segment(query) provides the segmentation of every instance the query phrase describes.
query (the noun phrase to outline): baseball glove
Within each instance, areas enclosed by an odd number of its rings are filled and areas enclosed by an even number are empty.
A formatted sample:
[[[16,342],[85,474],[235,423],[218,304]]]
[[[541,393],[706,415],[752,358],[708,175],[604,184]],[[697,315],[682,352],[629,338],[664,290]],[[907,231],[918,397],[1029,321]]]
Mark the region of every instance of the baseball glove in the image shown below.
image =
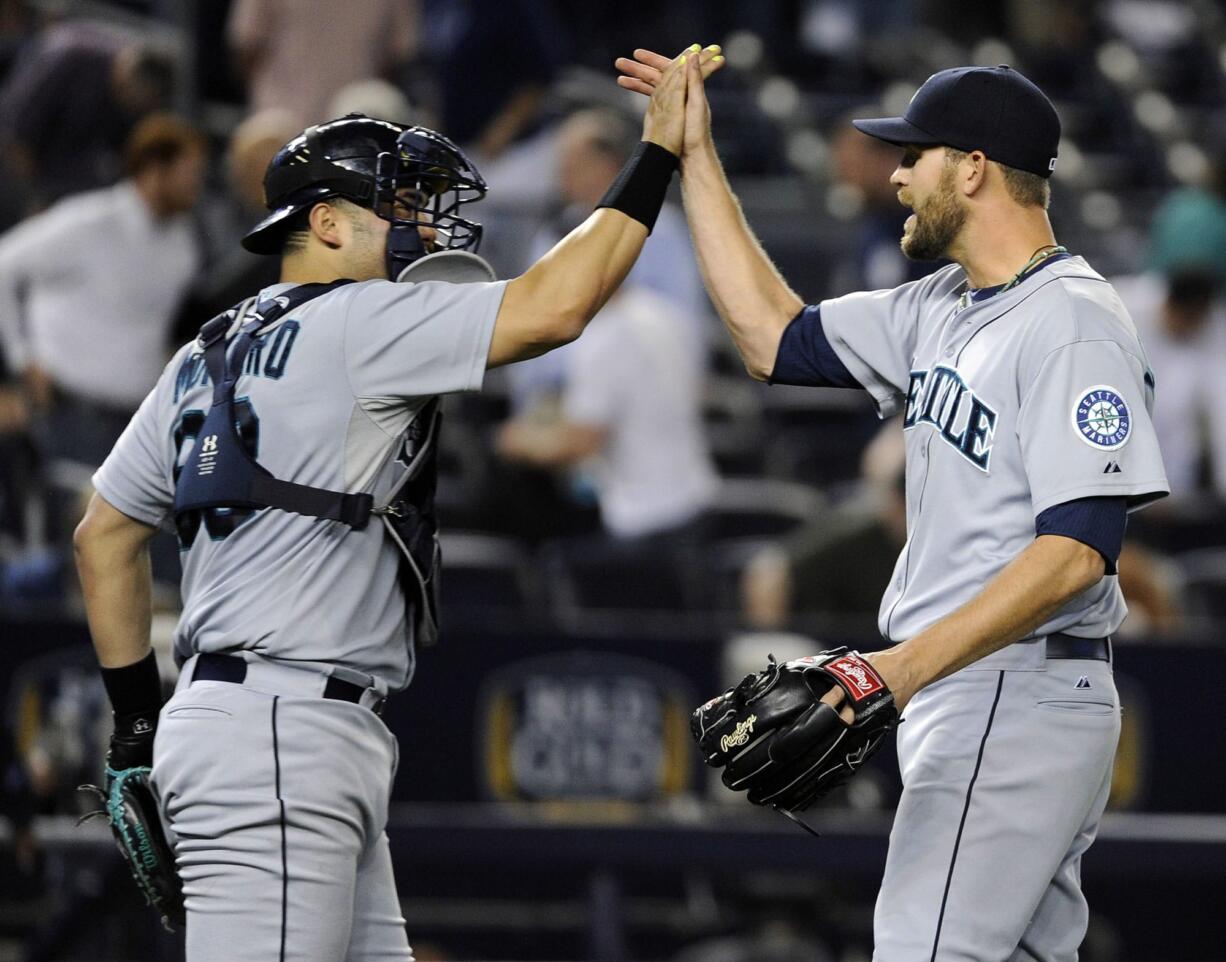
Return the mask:
[[[892,694],[876,670],[856,652],[841,648],[780,664],[771,655],[765,670],[746,676],[739,684],[693,711],[690,728],[707,765],[723,769],[722,782],[733,790],[747,790],[750,803],[768,805],[787,813],[803,810],[856,773],[900,720]],[[840,718],[837,710],[819,700],[834,686],[841,687],[856,717],[850,726]]]
[[[163,925],[168,929],[182,927],[185,922],[182,888],[171,849],[166,839],[158,813],[158,806],[149,783],[150,767],[134,767],[116,771],[107,766],[106,790],[93,785],[80,786],[82,790],[94,793],[101,801],[103,809],[87,814],[83,820],[102,815],[108,820],[118,847],[146,901],[161,915]]]

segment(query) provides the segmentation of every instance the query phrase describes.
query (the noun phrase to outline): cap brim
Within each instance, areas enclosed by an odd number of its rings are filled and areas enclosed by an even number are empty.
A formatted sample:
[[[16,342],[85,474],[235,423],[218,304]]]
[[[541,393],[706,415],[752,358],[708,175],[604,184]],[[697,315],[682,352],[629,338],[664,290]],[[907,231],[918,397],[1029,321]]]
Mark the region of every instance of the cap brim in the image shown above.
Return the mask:
[[[901,146],[909,144],[930,145],[939,145],[943,142],[917,127],[900,116],[890,118],[860,119],[852,120],[852,124],[863,133],[886,142]]]
[[[289,205],[272,212],[262,220],[243,237],[241,243],[244,248],[252,253],[270,255],[281,254],[284,222],[301,209],[301,205]]]

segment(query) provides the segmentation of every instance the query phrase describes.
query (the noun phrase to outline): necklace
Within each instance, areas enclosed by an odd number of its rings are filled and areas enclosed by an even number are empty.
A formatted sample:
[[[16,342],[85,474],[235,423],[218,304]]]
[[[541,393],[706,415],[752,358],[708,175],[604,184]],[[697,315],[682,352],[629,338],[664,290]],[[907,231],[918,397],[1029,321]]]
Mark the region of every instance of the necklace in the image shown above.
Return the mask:
[[[999,294],[1009,290],[1020,282],[1034,268],[1052,256],[1068,252],[1066,246],[1054,245],[1043,245],[1034,252],[1028,261],[1008,282],[1001,286],[995,293]],[[968,285],[959,298],[959,312],[972,304],[972,292]]]

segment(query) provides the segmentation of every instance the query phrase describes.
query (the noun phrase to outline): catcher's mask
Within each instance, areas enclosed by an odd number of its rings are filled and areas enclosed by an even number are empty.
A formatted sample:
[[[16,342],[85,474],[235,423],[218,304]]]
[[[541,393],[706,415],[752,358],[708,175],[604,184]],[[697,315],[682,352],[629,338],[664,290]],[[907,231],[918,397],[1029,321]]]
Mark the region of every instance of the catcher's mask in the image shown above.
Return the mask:
[[[422,127],[409,128],[355,113],[339,119],[311,127],[277,151],[264,177],[265,199],[270,213],[243,238],[243,247],[257,254],[280,254],[288,228],[297,214],[330,197],[341,197],[370,210],[391,223],[387,244],[387,275],[393,278],[416,259],[437,249],[477,250],[481,235],[481,226],[460,216],[461,205],[482,198],[487,190],[484,180],[456,145],[438,133]],[[420,235],[419,227],[431,228],[435,238],[428,244]]]
[[[406,130],[399,135],[395,157],[380,157],[378,176],[378,199],[375,209],[379,216],[391,222],[387,246],[388,274],[393,280],[410,264],[427,253],[444,250],[477,251],[482,237],[481,225],[461,215],[462,205],[483,199],[487,189],[484,179],[460,149],[449,139],[428,128],[417,126]],[[434,231],[433,241],[427,244],[420,231],[423,226]]]

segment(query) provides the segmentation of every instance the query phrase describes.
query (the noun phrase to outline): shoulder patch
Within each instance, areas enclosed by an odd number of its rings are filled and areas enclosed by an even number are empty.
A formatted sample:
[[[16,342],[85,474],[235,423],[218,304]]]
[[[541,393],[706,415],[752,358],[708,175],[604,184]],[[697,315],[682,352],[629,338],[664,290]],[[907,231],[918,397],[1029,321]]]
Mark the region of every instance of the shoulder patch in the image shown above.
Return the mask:
[[[1099,385],[1085,389],[1078,394],[1073,407],[1071,417],[1074,430],[1085,443],[1102,450],[1114,450],[1123,446],[1130,436],[1131,416],[1128,406],[1119,392],[1109,385]]]

